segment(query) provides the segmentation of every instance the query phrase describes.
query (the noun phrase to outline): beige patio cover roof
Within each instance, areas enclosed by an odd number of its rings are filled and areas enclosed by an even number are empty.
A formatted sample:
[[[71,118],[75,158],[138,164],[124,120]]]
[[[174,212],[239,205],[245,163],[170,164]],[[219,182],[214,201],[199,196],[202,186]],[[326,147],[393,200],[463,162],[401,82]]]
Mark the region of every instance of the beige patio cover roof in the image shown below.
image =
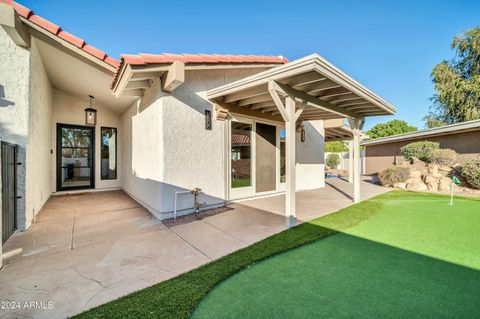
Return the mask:
[[[353,139],[353,134],[352,130],[349,126],[345,125],[343,119],[332,119],[328,120],[325,120],[323,125],[325,133],[325,141],[344,141]],[[367,137],[365,132],[360,132],[361,140]]]
[[[300,120],[312,120],[350,117],[360,119],[368,116],[387,115],[395,114],[395,107],[359,83],[317,54],[314,54],[303,58],[213,89],[207,92],[207,98],[216,103],[217,115],[220,119],[230,112],[237,112],[240,108],[247,109],[250,115],[258,114],[264,117],[269,115],[277,118],[281,115],[286,118],[277,107],[279,100],[283,103],[286,95],[293,96],[297,102],[297,108],[303,109],[298,118]]]

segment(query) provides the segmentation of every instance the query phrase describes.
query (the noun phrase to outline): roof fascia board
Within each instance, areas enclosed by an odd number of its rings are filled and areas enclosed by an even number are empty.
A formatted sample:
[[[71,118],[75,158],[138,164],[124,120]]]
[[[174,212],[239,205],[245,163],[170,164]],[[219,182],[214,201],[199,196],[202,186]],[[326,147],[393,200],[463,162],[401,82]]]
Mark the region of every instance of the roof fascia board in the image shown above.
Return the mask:
[[[97,58],[93,56],[67,41],[62,39],[37,25],[22,17],[23,23],[32,29],[36,32],[45,36],[49,38],[58,43],[64,47],[70,50],[94,63],[111,72],[115,72],[117,69],[104,61]]]
[[[257,68],[270,68],[280,65],[278,64],[251,64],[245,63],[227,64],[223,63],[215,64],[203,64],[185,63],[185,70],[197,70],[220,69],[234,69]],[[132,65],[128,64],[132,67],[132,70],[139,70],[147,72],[147,71],[156,72],[160,71],[162,72],[167,71],[173,63],[167,63],[163,64],[137,65]]]
[[[131,77],[133,72],[131,66],[127,64],[123,64],[122,68],[121,68],[119,76],[112,91],[115,97],[120,97],[125,89]]]

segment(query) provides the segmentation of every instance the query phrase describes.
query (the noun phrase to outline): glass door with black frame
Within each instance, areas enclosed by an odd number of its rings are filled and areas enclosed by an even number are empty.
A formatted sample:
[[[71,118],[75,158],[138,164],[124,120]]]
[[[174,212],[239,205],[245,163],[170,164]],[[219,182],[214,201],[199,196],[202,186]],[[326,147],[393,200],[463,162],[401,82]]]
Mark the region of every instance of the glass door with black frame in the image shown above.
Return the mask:
[[[57,184],[59,190],[71,189],[94,188],[94,129],[91,127],[65,125],[59,125],[57,135],[58,133]]]

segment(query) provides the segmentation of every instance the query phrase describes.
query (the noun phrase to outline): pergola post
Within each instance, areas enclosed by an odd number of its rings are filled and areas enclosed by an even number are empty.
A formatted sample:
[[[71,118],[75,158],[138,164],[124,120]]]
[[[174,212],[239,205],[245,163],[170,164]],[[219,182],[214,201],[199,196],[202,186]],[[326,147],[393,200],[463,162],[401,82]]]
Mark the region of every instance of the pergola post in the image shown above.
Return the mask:
[[[286,225],[289,227],[295,226],[296,222],[296,123],[307,104],[307,102],[300,99],[302,102],[297,111],[295,97],[284,90],[282,88],[279,84],[273,81],[268,81],[268,90],[278,110],[285,122],[285,130],[286,164],[286,190],[285,205]],[[280,91],[285,98],[285,102],[283,103],[279,95]]]
[[[353,183],[353,142],[354,141],[350,140],[348,142],[348,153],[349,165],[348,169],[349,173],[348,179],[349,183]]]
[[[360,184],[361,180],[360,171],[360,142],[361,130],[364,124],[364,118],[357,118],[353,119],[349,117],[349,123],[352,131],[353,137],[353,174],[354,194],[353,199],[354,203],[360,202]]]
[[[285,99],[285,108],[287,119],[285,122],[286,142],[286,208],[286,223],[288,227],[294,226],[296,222],[296,150],[296,128],[295,105],[295,101],[292,97],[288,96]]]

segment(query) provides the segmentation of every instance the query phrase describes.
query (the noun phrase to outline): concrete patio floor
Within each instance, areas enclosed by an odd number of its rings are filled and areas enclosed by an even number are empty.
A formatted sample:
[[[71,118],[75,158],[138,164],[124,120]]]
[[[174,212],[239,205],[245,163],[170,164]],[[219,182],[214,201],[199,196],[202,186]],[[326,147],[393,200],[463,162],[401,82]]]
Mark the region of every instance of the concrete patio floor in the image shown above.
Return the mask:
[[[63,318],[167,279],[192,269],[286,229],[284,215],[284,196],[280,195],[250,200],[232,204],[232,210],[197,221],[168,228],[122,191],[113,191],[51,197],[28,231],[15,233],[2,248],[4,252],[22,248],[22,254],[7,260],[0,274],[0,301],[20,302],[20,309],[14,311],[0,309],[0,318]],[[304,221],[333,212],[351,204],[352,185],[342,180],[329,178],[325,188],[297,193],[298,220]],[[363,181],[362,186],[362,200],[390,190]],[[28,309],[23,306],[26,301],[37,301],[36,305]],[[49,307],[48,301],[53,305],[52,309],[41,309]]]

